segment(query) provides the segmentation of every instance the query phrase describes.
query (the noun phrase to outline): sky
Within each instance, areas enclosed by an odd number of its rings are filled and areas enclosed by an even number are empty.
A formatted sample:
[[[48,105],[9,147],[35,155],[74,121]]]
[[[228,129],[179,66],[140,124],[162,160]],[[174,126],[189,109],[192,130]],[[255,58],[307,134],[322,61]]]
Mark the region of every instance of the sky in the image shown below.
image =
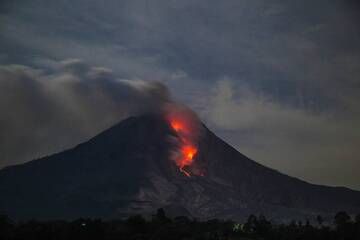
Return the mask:
[[[360,141],[360,29],[358,25],[360,18],[360,3],[355,0],[296,0],[292,1],[276,0],[147,0],[55,0],[2,0],[0,7],[0,167],[21,163],[68,148],[88,139],[126,117],[145,112],[157,107],[160,102],[171,98],[188,105],[210,129],[244,154],[264,165],[309,182],[334,186],[344,186],[360,190],[360,154],[358,150]]]

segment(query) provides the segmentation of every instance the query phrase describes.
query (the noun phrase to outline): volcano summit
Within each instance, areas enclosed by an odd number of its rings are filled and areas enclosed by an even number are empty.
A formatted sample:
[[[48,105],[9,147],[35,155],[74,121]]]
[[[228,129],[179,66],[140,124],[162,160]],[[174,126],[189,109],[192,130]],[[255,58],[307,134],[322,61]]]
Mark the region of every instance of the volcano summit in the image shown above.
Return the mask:
[[[149,114],[137,117],[131,117],[72,149],[20,165],[8,167],[0,171],[0,210],[17,219],[52,219],[86,217],[96,217],[113,218],[124,217],[134,214],[150,214],[162,206],[171,215],[187,215],[203,219],[218,218],[244,219],[250,214],[263,214],[274,219],[285,220],[310,217],[319,214],[326,216],[341,210],[351,213],[360,212],[360,192],[347,189],[314,185],[285,175],[254,162],[223,141],[200,123],[195,135],[192,126],[172,115],[166,116]]]

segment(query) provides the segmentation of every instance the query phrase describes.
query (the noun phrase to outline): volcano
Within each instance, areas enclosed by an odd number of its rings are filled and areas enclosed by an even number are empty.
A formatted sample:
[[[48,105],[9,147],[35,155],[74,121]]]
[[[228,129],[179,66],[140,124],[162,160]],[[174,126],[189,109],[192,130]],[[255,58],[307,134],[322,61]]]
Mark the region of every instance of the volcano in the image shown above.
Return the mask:
[[[91,139],[69,150],[23,164],[5,168],[0,171],[0,211],[16,219],[70,219],[82,217],[120,218],[136,214],[149,215],[159,208],[164,208],[169,215],[184,215],[204,219],[218,218],[240,220],[251,214],[263,214],[273,219],[285,220],[309,218],[319,214],[329,216],[340,210],[355,213],[360,212],[360,192],[344,188],[313,185],[263,166],[248,158],[219,138],[201,123],[201,132],[194,143],[179,134],[180,125],[169,123],[168,119],[156,114],[130,117]],[[194,144],[191,154],[181,156],[181,150],[184,142]],[[184,157],[188,157],[187,161],[176,161]]]

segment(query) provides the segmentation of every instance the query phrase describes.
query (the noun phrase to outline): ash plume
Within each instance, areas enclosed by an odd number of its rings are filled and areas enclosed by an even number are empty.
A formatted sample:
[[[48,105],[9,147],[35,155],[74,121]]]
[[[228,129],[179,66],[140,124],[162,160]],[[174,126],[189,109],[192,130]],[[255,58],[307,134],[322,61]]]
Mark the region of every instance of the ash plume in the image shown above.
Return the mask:
[[[147,82],[139,80],[129,80],[117,78],[110,69],[90,66],[80,60],[73,59],[54,63],[50,68],[37,68],[21,65],[0,65],[0,168],[40,157],[69,148],[89,138],[127,117],[157,111],[170,101],[170,95],[166,86],[159,82]]]

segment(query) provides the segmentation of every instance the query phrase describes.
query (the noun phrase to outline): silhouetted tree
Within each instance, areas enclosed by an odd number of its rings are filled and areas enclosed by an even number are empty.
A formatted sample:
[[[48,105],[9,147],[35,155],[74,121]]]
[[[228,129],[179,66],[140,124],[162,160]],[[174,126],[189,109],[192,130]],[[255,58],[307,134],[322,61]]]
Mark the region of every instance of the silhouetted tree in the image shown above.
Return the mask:
[[[322,225],[324,221],[321,215],[319,215],[316,217],[317,223],[320,225],[318,226],[322,226]]]
[[[334,218],[334,222],[336,226],[337,231],[337,235],[339,239],[351,239],[352,229],[351,222],[351,218],[347,213],[342,211],[337,213]]]
[[[345,226],[350,222],[351,218],[346,212],[338,212],[335,216],[334,221],[335,225],[339,228],[341,228]]]
[[[153,223],[158,223],[162,224],[171,222],[171,219],[167,217],[163,208],[159,208],[156,213],[156,214],[152,216],[152,219]]]
[[[360,214],[357,214],[355,217],[355,222],[358,224],[360,224]]]
[[[127,219],[126,223],[129,228],[131,232],[137,232],[144,233],[146,230],[146,220],[140,215],[134,215],[136,216],[132,216]]]
[[[246,233],[253,233],[255,230],[255,228],[257,224],[257,217],[254,215],[250,215],[248,218],[247,222],[244,224],[244,228],[243,228]]]
[[[13,224],[9,217],[7,215],[3,214],[1,215],[0,216],[0,239],[5,239],[9,238],[11,232],[13,228]]]
[[[288,224],[273,224],[263,216],[257,217],[251,214],[245,224],[237,223],[215,219],[209,220],[204,222],[192,220],[186,217],[176,217],[173,221],[167,217],[164,210],[160,209],[153,216],[153,221],[147,221],[140,215],[130,217],[126,220],[120,220],[102,221],[99,219],[80,219],[73,221],[49,221],[45,222],[33,221],[14,223],[5,215],[0,215],[0,240],[79,240],[84,239],[91,240],[95,239],[114,240],[120,239],[139,240],[153,239],[160,240],[240,240],[310,240],[360,240],[360,216],[356,216],[354,222],[346,212],[339,212],[334,218],[335,227],[323,225],[321,228],[313,227],[309,221],[305,224],[294,221]]]
[[[255,231],[259,234],[263,236],[265,236],[269,234],[271,230],[272,227],[271,222],[268,221],[265,217],[266,216],[260,215],[258,221],[255,221]]]
[[[360,214],[357,214],[355,217],[355,230],[357,238],[360,239]]]

